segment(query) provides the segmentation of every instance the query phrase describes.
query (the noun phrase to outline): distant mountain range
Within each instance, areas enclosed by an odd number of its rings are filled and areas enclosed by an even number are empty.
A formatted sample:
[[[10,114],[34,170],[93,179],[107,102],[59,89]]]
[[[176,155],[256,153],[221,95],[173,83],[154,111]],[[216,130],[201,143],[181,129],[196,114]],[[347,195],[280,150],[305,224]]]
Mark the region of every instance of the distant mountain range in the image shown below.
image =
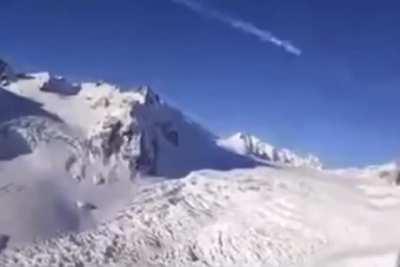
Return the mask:
[[[307,167],[317,169],[322,169],[322,164],[316,156],[312,155],[308,155],[304,157],[300,156],[292,151],[288,149],[280,148],[276,148],[270,144],[266,143],[262,141],[258,138],[252,135],[248,134],[240,133],[236,133],[230,137],[218,140],[218,144],[238,154],[243,155],[251,156],[271,162],[275,163],[282,164],[294,167]]]

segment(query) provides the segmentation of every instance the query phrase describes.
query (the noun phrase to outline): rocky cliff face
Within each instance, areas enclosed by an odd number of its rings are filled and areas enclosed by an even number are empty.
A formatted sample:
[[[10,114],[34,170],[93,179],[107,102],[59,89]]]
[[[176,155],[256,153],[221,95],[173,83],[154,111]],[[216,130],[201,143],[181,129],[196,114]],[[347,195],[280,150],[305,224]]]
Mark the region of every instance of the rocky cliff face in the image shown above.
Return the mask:
[[[88,156],[91,162],[102,162],[103,166],[114,165],[110,168],[115,169],[122,165],[128,168],[132,178],[139,174],[157,175],[157,162],[158,158],[159,142],[157,134],[158,129],[157,125],[151,125],[143,126],[142,121],[147,109],[152,109],[160,104],[158,96],[146,87],[141,87],[136,92],[142,97],[142,101],[133,101],[128,98],[121,98],[118,104],[120,111],[113,114],[109,114],[99,121],[96,127],[91,128],[85,143]],[[115,100],[113,96],[105,98],[100,98],[95,101],[93,107],[98,108],[106,108],[112,105],[116,105]]]

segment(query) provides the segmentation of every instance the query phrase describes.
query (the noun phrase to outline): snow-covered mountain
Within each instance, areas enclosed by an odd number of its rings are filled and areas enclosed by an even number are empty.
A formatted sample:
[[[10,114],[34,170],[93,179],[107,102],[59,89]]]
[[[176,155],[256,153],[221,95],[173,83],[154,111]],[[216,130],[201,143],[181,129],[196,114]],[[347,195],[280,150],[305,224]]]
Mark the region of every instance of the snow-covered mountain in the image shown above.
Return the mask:
[[[217,145],[217,137],[186,117],[179,111],[165,103],[149,88],[144,86],[134,90],[122,90],[114,85],[103,83],[93,83],[71,84],[63,78],[45,73],[30,74],[4,85],[0,92],[3,96],[2,101],[1,140],[4,144],[15,143],[19,139],[18,146],[7,147],[1,151],[0,158],[13,157],[33,151],[40,143],[63,142],[70,154],[65,167],[75,179],[80,180],[90,176],[109,176],[122,169],[130,172],[132,178],[139,174],[165,176],[173,178],[184,176],[193,170],[209,168],[218,169],[228,169],[239,167],[250,167],[258,164],[253,159],[235,153]]]
[[[400,194],[398,188],[384,183],[379,179],[361,179],[347,170],[321,170],[322,166],[318,159],[312,156],[302,157],[286,149],[278,149],[250,135],[236,134],[224,140],[192,121],[182,113],[166,103],[148,87],[122,89],[104,82],[74,84],[63,78],[49,73],[17,74],[4,61],[0,61],[0,266],[152,266],[203,267],[207,266],[340,267],[346,266],[369,267],[374,266],[393,267],[397,264],[400,233],[396,224],[400,214]]]
[[[283,164],[294,167],[308,167],[316,169],[322,169],[322,164],[316,156],[312,155],[307,155],[306,157],[302,157],[288,149],[284,149],[277,148],[269,144],[262,141],[253,135],[241,133],[237,133],[225,139],[220,139],[218,143],[223,147],[242,155],[254,156],[254,157],[274,163]]]
[[[69,153],[65,168],[75,180],[81,180],[90,177],[102,177],[119,176],[118,172],[129,172],[131,178],[140,175],[154,175],[175,178],[181,177],[194,170],[211,168],[224,170],[242,167],[252,167],[263,163],[249,156],[275,163],[284,164],[296,167],[305,166],[320,169],[321,165],[318,159],[312,156],[303,158],[286,149],[277,149],[249,135],[237,134],[227,139],[220,139],[199,125],[192,121],[179,111],[161,100],[150,88],[145,86],[135,89],[125,90],[104,82],[93,83],[71,84],[64,78],[46,73],[38,73],[21,75],[17,79],[7,64],[2,63],[4,84],[1,90],[2,98],[0,129],[0,142],[4,147],[0,153],[0,158],[11,158],[34,151],[36,147],[43,143],[61,142]]]
[[[182,113],[161,100],[157,94],[145,86],[125,90],[104,82],[74,84],[63,78],[46,72],[15,75],[11,67],[2,61],[1,65],[0,108],[0,197],[4,194],[9,197],[8,201],[0,201],[0,210],[7,220],[0,220],[0,234],[3,232],[10,236],[10,242],[31,242],[37,237],[44,238],[53,236],[59,232],[84,230],[109,218],[127,202],[141,183],[157,182],[161,179],[173,179],[183,177],[194,171],[205,169],[226,170],[238,168],[250,168],[264,164],[249,157],[235,153],[222,147],[217,144],[218,137],[188,118]],[[35,217],[30,213],[18,213],[17,210],[35,210]],[[10,220],[18,222],[10,224]]]

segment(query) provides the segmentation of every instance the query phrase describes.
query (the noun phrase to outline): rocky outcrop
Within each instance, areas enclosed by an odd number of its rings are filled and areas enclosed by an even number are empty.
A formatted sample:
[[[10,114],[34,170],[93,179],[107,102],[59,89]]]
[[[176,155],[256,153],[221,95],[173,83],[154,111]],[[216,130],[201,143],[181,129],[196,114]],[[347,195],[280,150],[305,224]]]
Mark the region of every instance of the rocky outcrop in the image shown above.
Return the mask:
[[[104,121],[100,128],[85,141],[88,152],[88,156],[92,161],[101,161],[105,166],[118,165],[122,162],[129,168],[131,179],[140,174],[156,174],[156,166],[158,151],[158,142],[156,137],[152,135],[153,128],[145,129],[141,128],[135,119],[131,118],[124,121],[118,120],[113,116]],[[106,176],[103,174],[96,174],[102,176]]]

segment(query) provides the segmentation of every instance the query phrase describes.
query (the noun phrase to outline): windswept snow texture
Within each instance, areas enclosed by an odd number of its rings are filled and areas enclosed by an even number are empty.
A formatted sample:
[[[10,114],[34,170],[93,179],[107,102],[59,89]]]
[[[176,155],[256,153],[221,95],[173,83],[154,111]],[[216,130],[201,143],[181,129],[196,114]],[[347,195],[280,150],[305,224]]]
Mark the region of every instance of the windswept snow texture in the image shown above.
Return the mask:
[[[78,234],[72,234],[27,246],[6,249],[0,256],[0,265],[5,266],[58,266],[63,263],[73,266],[296,266],[382,266],[395,267],[400,234],[397,223],[400,214],[399,203],[385,203],[385,196],[374,190],[378,184],[368,181],[353,179],[332,180],[333,176],[325,176],[316,171],[257,168],[253,170],[238,170],[225,172],[203,171],[193,173],[183,179],[165,182],[142,187],[129,204],[109,221],[95,229]],[[381,185],[379,191],[392,194],[395,199],[400,200],[399,190],[387,185]]]

